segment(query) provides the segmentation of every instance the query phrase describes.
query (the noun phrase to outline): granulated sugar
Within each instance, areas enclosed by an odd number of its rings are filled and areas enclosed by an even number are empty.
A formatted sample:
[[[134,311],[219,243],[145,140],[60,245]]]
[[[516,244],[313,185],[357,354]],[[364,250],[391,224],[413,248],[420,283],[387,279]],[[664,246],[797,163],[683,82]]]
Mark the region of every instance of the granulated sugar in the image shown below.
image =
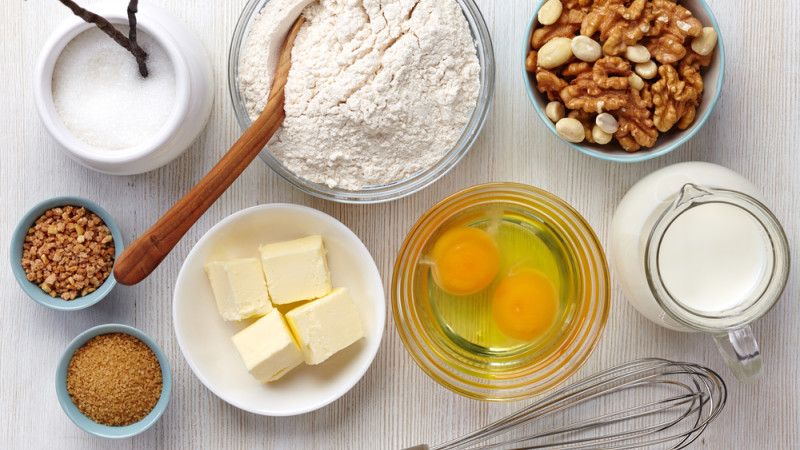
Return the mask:
[[[286,86],[286,119],[267,147],[289,170],[310,181],[352,190],[388,184],[402,180],[437,163],[455,143],[477,102],[480,86],[480,67],[468,25],[459,5],[453,0],[320,0],[302,11],[306,21],[297,37],[292,52],[292,66]],[[255,80],[256,60],[273,56],[266,42],[259,46],[248,42],[239,76]],[[275,16],[262,14],[253,24],[249,39],[269,33],[255,33],[260,28],[276,27]],[[247,98],[248,110],[253,121],[263,108],[263,98]]]
[[[147,64],[149,75],[146,79],[139,74],[135,58],[128,52],[97,28],[91,28],[81,33],[68,43],[55,64],[52,81],[52,92],[56,109],[67,129],[80,140],[95,147],[114,150],[132,148],[153,137],[166,122],[173,110],[176,92],[174,67],[167,53],[146,33],[138,30],[138,43],[148,53]],[[123,34],[128,35],[128,27],[116,26]]]

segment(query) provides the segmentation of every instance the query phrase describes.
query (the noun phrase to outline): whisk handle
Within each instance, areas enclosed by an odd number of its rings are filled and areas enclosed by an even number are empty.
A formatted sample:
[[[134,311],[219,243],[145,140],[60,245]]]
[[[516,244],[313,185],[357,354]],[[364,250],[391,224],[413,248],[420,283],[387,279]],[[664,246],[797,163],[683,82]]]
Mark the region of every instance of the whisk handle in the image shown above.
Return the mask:
[[[418,445],[404,449],[405,450],[429,450],[429,446],[425,444],[421,444],[419,445]]]

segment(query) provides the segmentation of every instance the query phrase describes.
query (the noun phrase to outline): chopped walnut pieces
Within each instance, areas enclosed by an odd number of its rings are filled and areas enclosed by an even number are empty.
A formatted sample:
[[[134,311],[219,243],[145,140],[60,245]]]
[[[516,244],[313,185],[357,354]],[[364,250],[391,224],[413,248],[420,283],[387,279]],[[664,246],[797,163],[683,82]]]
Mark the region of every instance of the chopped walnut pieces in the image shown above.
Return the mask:
[[[60,297],[65,300],[72,300],[95,291],[110,274],[115,254],[115,249],[111,232],[98,216],[82,207],[65,206],[51,209],[45,212],[28,231],[24,241],[21,263],[25,270],[27,279],[41,287],[43,291],[53,297]]]
[[[660,79],[651,86],[654,108],[653,121],[659,131],[666,132],[677,123],[680,129],[686,129],[694,119],[703,88],[702,77],[693,67],[686,65],[681,75],[670,65],[662,65],[659,69]]]
[[[561,0],[562,12],[554,24],[536,28],[531,34],[531,47],[526,66],[536,79],[538,91],[546,95],[551,102],[558,102],[566,108],[566,117],[577,120],[584,126],[587,141],[592,142],[595,119],[599,114],[608,114],[620,124],[613,136],[624,150],[633,151],[654,145],[660,133],[674,128],[687,129],[693,122],[703,93],[703,79],[700,70],[711,63],[716,33],[712,27],[704,28],[691,12],[673,0]],[[555,38],[570,39],[574,57],[563,59],[545,68],[537,65],[537,50]],[[597,59],[583,54],[584,41],[602,45],[603,56]],[[602,130],[606,134],[597,133],[601,142],[608,142],[610,132]],[[700,55],[707,49],[710,54]]]

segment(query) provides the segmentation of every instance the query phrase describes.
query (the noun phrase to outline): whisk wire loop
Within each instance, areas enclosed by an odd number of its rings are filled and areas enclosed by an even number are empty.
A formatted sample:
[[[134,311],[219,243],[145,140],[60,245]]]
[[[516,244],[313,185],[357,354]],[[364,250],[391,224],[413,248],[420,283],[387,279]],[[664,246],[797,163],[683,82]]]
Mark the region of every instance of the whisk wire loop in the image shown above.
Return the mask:
[[[722,379],[713,370],[691,363],[678,363],[661,359],[644,359],[629,362],[581,380],[481,429],[439,446],[432,446],[429,450],[452,450],[468,448],[494,449],[499,448],[532,449],[560,448],[579,449],[586,448],[629,449],[660,446],[673,449],[683,448],[695,440],[710,422],[719,415],[727,399],[727,389]],[[528,431],[528,425],[546,420],[559,424],[535,433]],[[497,437],[517,432],[525,428],[521,435],[507,437],[501,441]],[[636,398],[643,399],[637,404],[629,404]],[[582,418],[570,421],[564,419],[575,416]]]

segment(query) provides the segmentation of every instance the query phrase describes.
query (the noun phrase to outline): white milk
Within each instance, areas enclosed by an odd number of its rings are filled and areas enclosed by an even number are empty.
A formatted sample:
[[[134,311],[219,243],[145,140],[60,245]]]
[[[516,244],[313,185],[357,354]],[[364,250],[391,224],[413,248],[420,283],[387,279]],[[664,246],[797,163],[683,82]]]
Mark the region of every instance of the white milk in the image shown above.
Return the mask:
[[[672,165],[653,172],[640,180],[628,191],[620,203],[613,217],[610,233],[609,256],[614,275],[631,305],[653,322],[669,328],[686,331],[690,331],[667,315],[658,304],[653,296],[646,278],[644,259],[647,240],[656,221],[677,197],[682,187],[688,183],[738,191],[762,201],[760,192],[750,181],[735,172],[717,165],[701,162],[687,162]],[[693,233],[673,230],[669,246],[673,250],[684,248],[686,253],[674,252],[667,262],[663,260],[670,283],[666,287],[680,293],[684,302],[694,304],[697,309],[724,309],[740,300],[752,287],[749,281],[733,286],[738,280],[728,276],[724,270],[715,268],[714,263],[728,258],[721,256],[699,255],[702,251],[689,249],[683,243],[690,242],[682,238]],[[689,228],[695,216],[705,216],[714,222],[709,226],[697,226],[702,235],[713,235],[727,228],[732,235],[730,242],[742,241],[747,243],[738,253],[743,259],[755,255],[756,260],[764,257],[753,247],[764,244],[757,237],[741,238],[751,224],[744,220],[737,220],[745,230],[730,230],[724,221],[714,219],[714,212],[699,212],[706,205],[696,207],[698,212],[681,220],[684,224],[676,230]],[[703,267],[711,272],[710,277],[682,268],[683,263],[695,257],[713,259]],[[752,275],[760,269],[743,261],[739,263],[732,261],[738,272]],[[715,293],[700,300],[708,292]],[[752,263],[759,268],[762,262]],[[730,214],[741,219],[735,212]]]
[[[756,381],[763,373],[759,347],[750,325],[769,311],[779,299],[788,279],[790,262],[788,241],[778,220],[763,203],[757,189],[743,177],[725,168],[707,163],[692,162],[673,165],[654,172],[636,183],[622,199],[612,220],[610,256],[614,272],[630,304],[656,324],[677,330],[711,333],[724,360],[741,381]]]
[[[659,246],[658,269],[665,286],[675,300],[690,308],[703,312],[720,312],[729,310],[741,304],[752,291],[764,275],[768,253],[769,239],[762,227],[751,214],[733,205],[721,203],[710,203],[691,208],[683,213],[669,226]]]
[[[164,126],[174,108],[176,93],[175,71],[169,56],[149,35],[138,29],[138,43],[148,53],[147,64],[149,75],[146,79],[140,75],[135,58],[128,52],[97,28],[93,27],[80,33],[66,45],[55,64],[52,80],[52,93],[56,110],[69,131],[80,140],[95,147],[112,150],[132,148],[149,140]],[[120,31],[127,36],[129,27],[117,26]]]

